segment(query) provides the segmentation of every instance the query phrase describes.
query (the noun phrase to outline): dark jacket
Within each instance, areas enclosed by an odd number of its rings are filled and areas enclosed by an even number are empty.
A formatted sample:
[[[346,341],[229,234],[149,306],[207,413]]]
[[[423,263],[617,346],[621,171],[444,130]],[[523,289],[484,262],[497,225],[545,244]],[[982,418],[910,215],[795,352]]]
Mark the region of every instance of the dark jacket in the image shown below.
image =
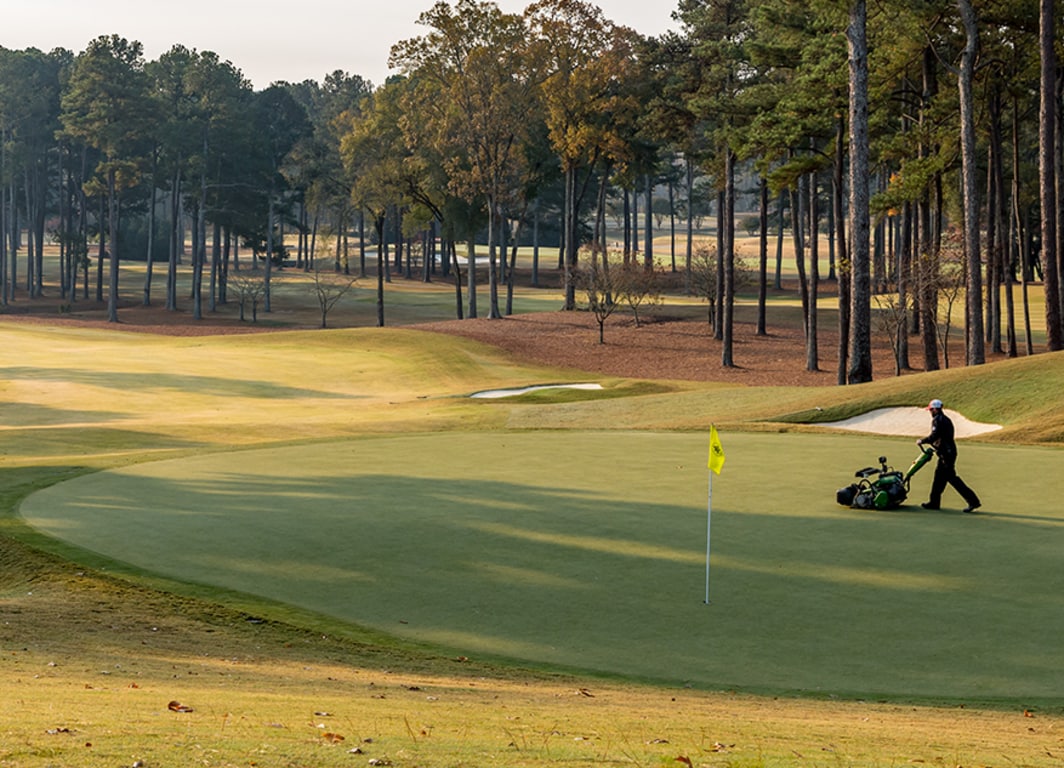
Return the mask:
[[[938,411],[932,418],[932,428],[930,434],[922,439],[919,443],[931,445],[939,456],[952,459],[956,457],[957,451],[954,426],[950,418],[944,412]]]

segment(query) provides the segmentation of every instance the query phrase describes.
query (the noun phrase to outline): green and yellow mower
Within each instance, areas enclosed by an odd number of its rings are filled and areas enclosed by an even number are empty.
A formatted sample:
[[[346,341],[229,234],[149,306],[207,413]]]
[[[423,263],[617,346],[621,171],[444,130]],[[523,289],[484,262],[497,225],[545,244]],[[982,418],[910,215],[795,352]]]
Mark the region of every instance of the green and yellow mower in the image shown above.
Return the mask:
[[[885,456],[879,457],[880,467],[867,467],[859,470],[854,474],[858,481],[836,491],[836,500],[841,505],[859,509],[869,509],[886,510],[899,507],[907,498],[910,478],[931,460],[933,453],[932,448],[926,446],[904,474],[887,465]]]

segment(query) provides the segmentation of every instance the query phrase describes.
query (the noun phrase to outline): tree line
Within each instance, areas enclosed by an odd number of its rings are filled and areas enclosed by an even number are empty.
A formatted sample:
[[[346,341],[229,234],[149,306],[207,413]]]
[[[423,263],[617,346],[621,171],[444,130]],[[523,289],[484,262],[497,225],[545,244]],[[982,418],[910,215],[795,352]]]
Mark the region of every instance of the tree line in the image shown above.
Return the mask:
[[[613,22],[584,0],[536,0],[521,13],[505,13],[490,1],[438,2],[419,16],[425,33],[393,45],[389,63],[397,74],[380,86],[338,70],[318,82],[277,83],[255,92],[236,66],[214,54],[176,45],[154,61],[145,61],[141,44],[114,35],[95,38],[83,52],[0,49],[0,297],[5,305],[21,279],[32,297],[43,289],[43,246],[49,237],[59,244],[62,295],[87,294],[94,263],[97,297],[116,321],[120,260],[147,259],[143,301],[150,304],[156,251],[164,252],[166,307],[177,309],[177,268],[190,234],[194,317],[226,298],[228,271],[243,247],[264,270],[263,310],[270,311],[270,274],[286,257],[284,233],[299,233],[299,261],[309,266],[319,232],[336,236],[335,268],[349,270],[348,236],[357,229],[362,273],[367,229],[376,243],[378,324],[384,324],[384,286],[393,269],[411,269],[411,243],[421,243],[424,279],[438,265],[455,283],[457,316],[478,317],[482,311],[475,242],[487,232],[487,315],[496,318],[511,310],[518,243],[555,230],[567,309],[575,308],[579,275],[610,273],[606,220],[609,203],[623,201],[623,266],[655,267],[650,235],[653,189],[666,185],[686,217],[685,288],[691,290],[695,211],[711,197],[717,212],[713,325],[725,366],[732,365],[737,179],[753,176],[758,208],[758,334],[766,333],[770,229],[791,236],[805,324],[807,368],[818,370],[818,287],[827,279],[838,284],[839,383],[870,381],[872,324],[888,316],[898,371],[919,353],[925,370],[939,369],[946,352],[938,318],[944,293],[963,285],[965,361],[983,363],[987,352],[1019,354],[1016,295],[1019,290],[1027,354],[1033,351],[1027,290],[1039,281],[1045,294],[1046,348],[1059,351],[1062,341],[1060,148],[1064,141],[1054,7],[1051,0],[893,0],[869,10],[864,0],[678,0],[677,31],[650,38]],[[464,268],[456,244],[466,243]]]

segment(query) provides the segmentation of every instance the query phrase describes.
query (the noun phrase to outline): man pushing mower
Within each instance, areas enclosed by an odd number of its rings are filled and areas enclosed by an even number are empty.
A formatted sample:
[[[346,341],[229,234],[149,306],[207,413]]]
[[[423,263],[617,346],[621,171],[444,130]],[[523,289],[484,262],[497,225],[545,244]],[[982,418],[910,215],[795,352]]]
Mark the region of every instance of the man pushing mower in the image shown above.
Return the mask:
[[[950,418],[944,413],[942,400],[932,399],[926,408],[932,415],[931,433],[917,441],[917,446],[923,449],[925,445],[931,446],[937,454],[938,458],[929,495],[929,500],[921,505],[924,509],[935,510],[940,508],[942,494],[947,484],[951,485],[962,497],[967,505],[962,512],[971,513],[981,506],[981,501],[975,492],[957,475],[955,466],[958,453],[955,438],[954,426]]]
[[[966,501],[965,513],[971,513],[981,506],[978,496],[956,473],[955,465],[957,456],[954,425],[944,412],[941,400],[933,399],[926,408],[932,415],[932,429],[929,435],[916,441],[921,452],[905,473],[888,466],[886,456],[879,457],[879,467],[872,466],[856,471],[855,476],[859,480],[835,492],[838,504],[859,509],[889,510],[901,506],[908,496],[911,478],[937,454],[938,459],[930,491],[929,501],[921,505],[924,509],[935,510],[940,508],[942,494],[947,484],[953,486]]]

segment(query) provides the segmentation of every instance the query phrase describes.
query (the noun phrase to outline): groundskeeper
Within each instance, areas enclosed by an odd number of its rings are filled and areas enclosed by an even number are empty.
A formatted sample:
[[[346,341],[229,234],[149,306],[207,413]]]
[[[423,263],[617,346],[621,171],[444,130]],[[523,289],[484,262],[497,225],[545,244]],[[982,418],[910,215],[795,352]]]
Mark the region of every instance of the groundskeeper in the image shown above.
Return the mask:
[[[928,501],[921,505],[924,509],[935,510],[940,508],[942,494],[947,484],[951,485],[962,497],[967,505],[962,512],[971,513],[981,506],[981,501],[975,492],[957,475],[955,466],[958,453],[955,438],[954,426],[950,418],[944,413],[942,400],[932,399],[926,408],[932,415],[931,433],[917,441],[917,445],[921,448],[927,444],[934,449],[938,457]]]

